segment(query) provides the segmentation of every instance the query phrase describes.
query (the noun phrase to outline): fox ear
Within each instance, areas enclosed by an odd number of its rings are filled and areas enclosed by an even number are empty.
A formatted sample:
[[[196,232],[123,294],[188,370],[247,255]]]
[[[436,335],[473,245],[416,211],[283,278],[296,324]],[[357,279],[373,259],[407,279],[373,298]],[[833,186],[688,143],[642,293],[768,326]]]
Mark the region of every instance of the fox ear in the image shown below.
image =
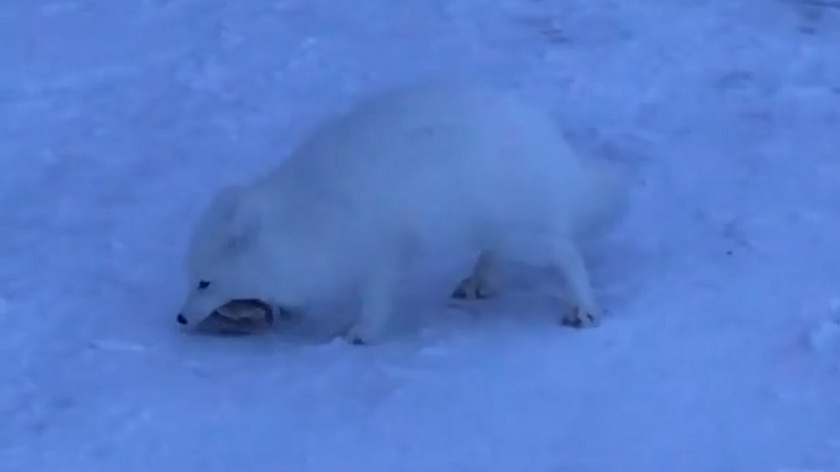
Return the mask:
[[[225,248],[232,251],[240,250],[254,241],[258,235],[261,224],[261,211],[255,200],[251,198],[244,187],[232,185],[221,189],[211,204],[211,213],[217,215],[220,221],[224,239]]]

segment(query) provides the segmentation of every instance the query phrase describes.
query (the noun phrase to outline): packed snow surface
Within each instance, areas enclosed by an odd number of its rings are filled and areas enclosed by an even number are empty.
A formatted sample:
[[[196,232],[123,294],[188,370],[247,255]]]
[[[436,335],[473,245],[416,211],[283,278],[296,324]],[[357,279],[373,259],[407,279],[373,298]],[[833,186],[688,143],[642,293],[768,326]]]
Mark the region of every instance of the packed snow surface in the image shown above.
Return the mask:
[[[325,0],[6,0],[0,4],[0,392],[0,470],[12,472],[364,471],[369,472],[819,472],[840,471],[840,4],[834,1],[778,0],[513,0],[345,1]],[[445,297],[471,264],[471,258],[425,267],[407,283],[401,323],[382,344],[360,347],[304,330],[278,329],[268,335],[236,338],[188,335],[173,320],[184,293],[181,257],[197,214],[220,185],[249,179],[279,162],[312,126],[375,90],[443,75],[457,75],[516,90],[551,111],[580,152],[611,159],[625,169],[632,186],[631,212],[611,236],[588,250],[596,289],[608,312],[601,327],[585,331],[558,327],[550,313],[557,307],[540,295],[541,272],[522,268],[499,299],[456,305]]]

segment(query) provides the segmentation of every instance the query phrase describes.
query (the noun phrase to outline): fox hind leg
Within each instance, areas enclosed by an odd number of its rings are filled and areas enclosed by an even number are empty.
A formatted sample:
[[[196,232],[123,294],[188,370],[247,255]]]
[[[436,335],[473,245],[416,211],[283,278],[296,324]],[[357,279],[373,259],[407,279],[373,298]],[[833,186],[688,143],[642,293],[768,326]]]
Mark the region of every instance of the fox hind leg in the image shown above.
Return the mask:
[[[475,300],[491,298],[497,294],[498,289],[497,284],[498,280],[500,265],[497,255],[493,251],[487,250],[483,250],[480,254],[475,264],[471,275],[462,280],[451,293],[451,298],[462,300]]]

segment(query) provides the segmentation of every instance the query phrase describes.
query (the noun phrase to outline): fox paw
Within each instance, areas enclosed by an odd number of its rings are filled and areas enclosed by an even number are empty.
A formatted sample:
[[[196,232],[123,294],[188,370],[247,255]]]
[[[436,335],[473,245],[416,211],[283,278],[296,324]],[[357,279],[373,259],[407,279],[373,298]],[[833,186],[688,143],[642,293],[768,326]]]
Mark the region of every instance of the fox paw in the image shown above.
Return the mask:
[[[352,326],[343,336],[344,340],[348,343],[355,346],[360,346],[372,344],[375,341],[372,333],[367,333],[362,329],[357,326]]]
[[[474,277],[469,277],[461,281],[451,294],[451,298],[462,300],[477,300],[490,298],[496,295],[496,291],[486,283],[482,283]]]
[[[579,306],[572,306],[565,310],[565,312],[561,320],[561,325],[577,328],[584,328],[595,327],[599,325],[601,316],[598,310],[592,309],[585,309]]]

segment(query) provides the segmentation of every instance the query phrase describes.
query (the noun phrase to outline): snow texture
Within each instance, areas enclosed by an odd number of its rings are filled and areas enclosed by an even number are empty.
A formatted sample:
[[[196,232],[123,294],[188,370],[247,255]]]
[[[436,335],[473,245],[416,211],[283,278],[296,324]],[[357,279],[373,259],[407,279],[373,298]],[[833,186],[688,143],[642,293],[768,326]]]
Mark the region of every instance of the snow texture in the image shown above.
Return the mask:
[[[205,471],[602,472],[606,471],[757,472],[840,472],[840,7],[832,0],[541,0],[336,1],[332,0],[7,0],[0,4],[0,288],[0,471]],[[631,213],[610,238],[589,250],[595,287],[608,311],[600,328],[582,331],[559,327],[552,320],[553,304],[537,296],[540,271],[520,270],[499,299],[458,304],[444,298],[469,267],[470,255],[445,267],[427,267],[407,284],[403,324],[381,345],[360,347],[290,329],[263,336],[232,338],[186,335],[173,321],[184,290],[181,260],[190,229],[207,199],[223,184],[246,180],[277,163],[314,124],[369,92],[442,74],[456,74],[515,89],[550,108],[579,150],[620,162],[632,179]]]

